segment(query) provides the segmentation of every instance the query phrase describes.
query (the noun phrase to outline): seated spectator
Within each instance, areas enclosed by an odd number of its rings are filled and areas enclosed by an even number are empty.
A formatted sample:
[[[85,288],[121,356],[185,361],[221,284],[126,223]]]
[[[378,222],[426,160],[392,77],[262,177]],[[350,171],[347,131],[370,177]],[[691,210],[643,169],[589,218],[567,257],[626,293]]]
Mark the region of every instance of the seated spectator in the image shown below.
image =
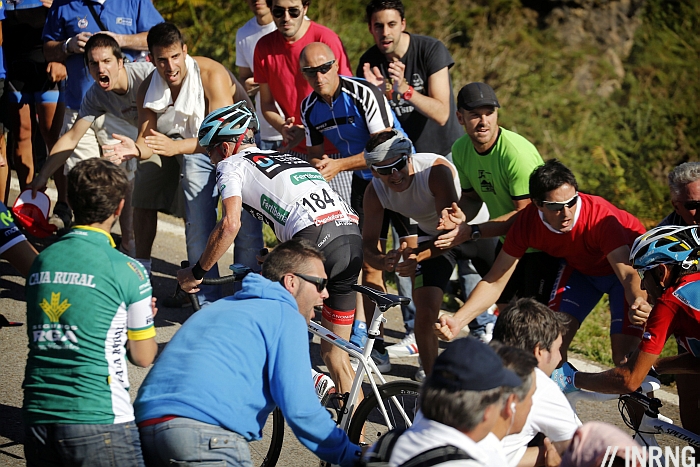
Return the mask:
[[[211,305],[192,316],[174,336],[141,386],[135,404],[146,463],[151,466],[164,466],[216,460],[228,465],[250,465],[248,442],[261,438],[263,425],[276,405],[280,408],[287,422],[303,445],[327,462],[349,467],[359,458],[359,449],[333,421],[319,402],[309,375],[311,366],[306,326],[314,314],[314,307],[319,306],[328,295],[322,253],[306,240],[290,240],[276,247],[266,258],[262,268],[262,275],[250,274],[243,280],[242,290]],[[217,438],[225,443],[211,444]]]
[[[507,466],[508,462],[501,441],[506,435],[519,433],[523,429],[532,406],[532,397],[536,389],[536,376],[535,369],[538,363],[533,354],[521,349],[503,345],[497,341],[492,341],[491,347],[495,350],[502,359],[504,367],[515,372],[522,381],[521,386],[509,388],[504,387],[502,399],[504,403],[496,422],[490,433],[478,443],[491,457],[489,466]],[[555,450],[552,457],[559,459]],[[547,447],[552,446],[551,442],[547,440]]]
[[[520,387],[523,381],[512,371],[505,368],[500,358],[489,346],[471,336],[454,342],[437,358],[432,372],[426,379],[421,391],[421,412],[411,427],[399,437],[392,451],[389,465],[395,467],[437,448],[447,445],[454,447],[454,459],[462,459],[458,464],[465,467],[489,465],[489,455],[477,444],[493,429],[503,405],[502,396],[505,387]]]
[[[507,345],[519,348],[533,353],[538,362],[536,370],[536,389],[532,399],[532,407],[526,423],[521,431],[504,437],[502,443],[510,466],[528,466],[543,465],[547,451],[543,446],[527,448],[528,444],[538,433],[543,433],[554,445],[559,453],[566,449],[575,431],[581,424],[564,395],[550,378],[551,374],[561,361],[560,349],[562,342],[562,334],[566,329],[565,315],[555,312],[533,299],[526,298],[518,300],[499,314],[494,330],[493,339]]]

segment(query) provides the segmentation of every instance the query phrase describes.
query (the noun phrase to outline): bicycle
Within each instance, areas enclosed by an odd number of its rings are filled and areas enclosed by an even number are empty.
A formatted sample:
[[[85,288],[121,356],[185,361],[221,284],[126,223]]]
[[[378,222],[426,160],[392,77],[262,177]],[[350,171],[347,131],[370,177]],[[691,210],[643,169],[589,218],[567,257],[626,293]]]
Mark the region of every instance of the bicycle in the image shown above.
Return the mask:
[[[650,448],[659,448],[655,452],[660,453],[660,446],[656,438],[657,435],[668,435],[686,443],[700,450],[700,436],[674,424],[671,419],[661,414],[659,410],[663,405],[659,399],[646,395],[660,388],[659,380],[652,376],[647,376],[639,389],[635,392],[624,394],[606,394],[583,390],[567,393],[566,397],[576,413],[576,402],[581,401],[596,401],[600,402],[618,399],[618,409],[626,426],[634,431],[633,437],[641,447]],[[633,421],[629,407],[631,403],[643,409],[642,419],[637,422]],[[662,459],[656,459],[659,465],[669,465],[664,456]],[[641,412],[635,408],[635,413]]]
[[[409,298],[381,292],[358,284],[352,286],[353,290],[368,296],[376,305],[374,315],[368,329],[368,340],[363,350],[312,320],[308,326],[308,331],[358,359],[359,365],[349,393],[342,394],[328,393],[321,402],[329,411],[340,428],[347,432],[349,438],[353,443],[371,444],[388,431],[394,428],[409,428],[418,410],[420,384],[414,381],[406,380],[387,382],[372,359],[371,354],[376,339],[380,334],[380,326],[387,321],[383,314],[392,307],[409,303]],[[284,419],[280,410],[276,408],[271,415],[263,430],[263,439],[249,443],[254,466],[273,467],[279,458],[284,440]],[[230,265],[232,275],[214,279],[204,278],[202,285],[220,285],[242,280],[251,270],[241,265]],[[357,399],[366,374],[372,391],[357,405]],[[196,294],[189,294],[194,312],[198,311],[200,307]],[[182,261],[182,268],[188,267],[188,262]]]

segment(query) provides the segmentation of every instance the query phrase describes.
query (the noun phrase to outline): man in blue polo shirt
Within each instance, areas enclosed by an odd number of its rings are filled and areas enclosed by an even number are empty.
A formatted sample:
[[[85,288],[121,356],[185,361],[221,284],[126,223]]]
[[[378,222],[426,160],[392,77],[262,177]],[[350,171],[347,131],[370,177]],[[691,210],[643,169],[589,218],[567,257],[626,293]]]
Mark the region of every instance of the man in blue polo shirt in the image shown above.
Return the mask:
[[[48,14],[43,32],[44,46],[44,55],[48,61],[65,62],[67,69],[67,75],[65,95],[65,113],[61,135],[71,128],[78,116],[82,99],[93,82],[85,65],[83,55],[85,43],[94,33],[105,32],[115,38],[125,55],[131,61],[141,56],[141,52],[147,50],[146,37],[148,30],[154,25],[164,21],[150,0],[56,0]],[[100,151],[95,132],[91,128],[81,139],[72,156],[66,163],[65,170],[66,174],[79,160],[95,157]]]

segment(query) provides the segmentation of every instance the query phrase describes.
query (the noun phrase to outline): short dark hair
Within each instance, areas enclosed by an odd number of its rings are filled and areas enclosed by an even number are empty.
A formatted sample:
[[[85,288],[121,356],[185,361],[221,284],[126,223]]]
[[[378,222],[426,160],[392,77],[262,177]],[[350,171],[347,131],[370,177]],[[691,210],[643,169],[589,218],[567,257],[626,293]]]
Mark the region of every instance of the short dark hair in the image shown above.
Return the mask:
[[[493,330],[493,339],[510,346],[522,349],[528,352],[534,352],[537,345],[543,350],[550,350],[553,343],[560,334],[565,334],[567,324],[569,320],[565,314],[557,312],[531,298],[521,298],[509,304],[499,315]]]
[[[325,258],[322,252],[312,243],[305,239],[293,239],[280,244],[274,248],[266,257],[262,267],[261,274],[266,278],[274,282],[278,282],[285,274],[304,271],[308,269],[306,262],[310,259],[318,259],[323,262]]]
[[[531,174],[529,180],[529,184],[530,196],[536,204],[541,206],[547,193],[556,189],[565,184],[569,184],[578,192],[578,187],[576,179],[572,171],[557,159],[550,159],[535,169]]]
[[[511,394],[515,394],[519,401],[522,401],[530,390],[533,383],[533,373],[538,364],[537,360],[533,353],[522,349],[503,344],[499,341],[491,340],[491,346],[502,359],[504,367],[515,372],[522,381],[520,386],[511,388],[505,387],[503,395],[507,398]]]
[[[167,48],[175,44],[184,45],[185,42],[182,34],[176,25],[170,22],[162,22],[157,24],[150,29],[147,36],[147,43],[149,52],[153,53],[154,46]]]
[[[87,68],[89,65],[89,55],[92,50],[98,48],[111,48],[113,55],[119,60],[124,60],[124,55],[117,41],[110,35],[102,33],[98,33],[91,36],[86,43],[84,49],[84,63]]]
[[[311,1],[312,0],[302,0],[302,5],[303,7],[307,7],[310,5]],[[266,3],[269,9],[270,8],[272,7],[273,0],[266,0]]]
[[[120,167],[105,159],[99,158],[92,158],[77,163],[68,175],[68,200],[74,214],[76,224],[87,225],[103,222],[115,213],[120,202],[126,197],[129,183],[124,172]]]
[[[366,20],[368,24],[371,24],[372,16],[374,13],[385,10],[397,10],[399,13],[402,20],[405,18],[405,8],[401,0],[371,0],[366,7]]]

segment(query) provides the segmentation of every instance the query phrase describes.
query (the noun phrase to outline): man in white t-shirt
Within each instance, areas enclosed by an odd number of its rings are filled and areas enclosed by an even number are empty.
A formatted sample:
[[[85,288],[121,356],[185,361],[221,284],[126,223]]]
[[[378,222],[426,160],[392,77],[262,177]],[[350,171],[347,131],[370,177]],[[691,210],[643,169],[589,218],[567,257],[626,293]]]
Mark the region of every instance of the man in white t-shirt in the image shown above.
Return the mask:
[[[454,341],[436,360],[432,372],[427,378],[421,390],[421,411],[410,428],[398,438],[391,452],[389,466],[397,467],[419,456],[429,456],[430,451],[448,446],[452,448],[452,460],[444,465],[466,467],[491,466],[490,455],[477,444],[492,430],[503,405],[502,395],[505,387],[509,388],[522,386],[522,380],[512,371],[504,367],[500,357],[487,345],[472,336]]]
[[[273,128],[264,118],[260,101],[259,86],[254,81],[253,75],[254,71],[254,63],[253,59],[255,46],[261,37],[277,29],[270,10],[265,0],[245,0],[255,16],[236,31],[236,65],[239,70],[239,80],[244,86],[249,96],[255,97],[256,112],[260,126],[258,148],[266,150],[275,150],[279,148],[282,142],[282,135]],[[282,114],[281,108],[277,110]]]
[[[562,342],[562,333],[566,328],[566,315],[555,312],[531,298],[524,298],[518,300],[500,313],[493,331],[493,339],[507,345],[522,349],[533,353],[538,362],[536,372],[536,390],[532,397],[532,407],[522,431],[503,437],[502,444],[510,467],[543,465],[547,458],[548,452],[545,446],[528,447],[528,443],[539,433],[543,433],[554,446],[559,455],[567,448],[576,430],[581,423],[565,397],[555,382],[550,379],[551,374],[561,361],[560,349]]]

